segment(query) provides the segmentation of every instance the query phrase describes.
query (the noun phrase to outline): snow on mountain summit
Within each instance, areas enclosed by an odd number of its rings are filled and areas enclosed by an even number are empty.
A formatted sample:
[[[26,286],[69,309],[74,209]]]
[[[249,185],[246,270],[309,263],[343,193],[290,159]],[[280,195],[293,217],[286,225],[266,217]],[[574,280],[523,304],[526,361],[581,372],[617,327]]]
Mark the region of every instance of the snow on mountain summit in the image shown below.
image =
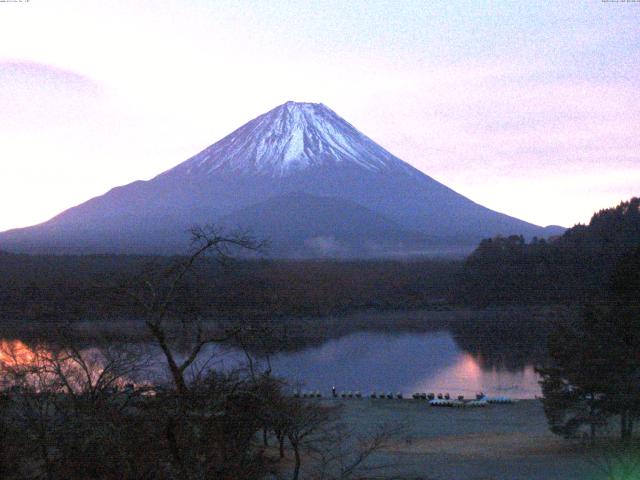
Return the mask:
[[[58,254],[96,253],[183,254],[190,246],[185,232],[193,225],[217,224],[227,228],[248,229],[258,237],[273,240],[271,254],[291,258],[339,256],[358,258],[369,257],[470,253],[483,238],[516,234],[541,237],[549,235],[542,228],[488,209],[468,199],[392,155],[322,104],[288,102],[256,118],[185,162],[147,181],[138,181],[118,187],[67,210],[41,225],[0,233],[0,249],[19,252]]]
[[[201,176],[223,171],[251,173],[273,176],[285,176],[289,173],[312,167],[343,164],[356,165],[369,171],[380,172],[392,169],[413,170],[408,165],[375,143],[323,104],[299,103],[290,101],[250,121],[224,138],[173,169],[171,173],[192,176]]]

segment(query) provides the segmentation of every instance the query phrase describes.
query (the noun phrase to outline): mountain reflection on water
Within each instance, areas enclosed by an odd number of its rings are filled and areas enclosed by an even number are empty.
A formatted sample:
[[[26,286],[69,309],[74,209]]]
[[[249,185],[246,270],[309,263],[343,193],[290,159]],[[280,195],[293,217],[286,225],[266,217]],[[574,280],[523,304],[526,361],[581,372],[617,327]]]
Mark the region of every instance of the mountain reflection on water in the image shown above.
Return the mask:
[[[507,395],[517,398],[532,398],[539,394],[538,378],[533,367],[535,357],[528,361],[521,352],[515,352],[515,359],[503,361],[508,347],[500,344],[496,357],[487,338],[475,344],[469,342],[469,336],[462,336],[462,347],[457,334],[447,331],[401,333],[355,332],[299,351],[275,354],[270,360],[273,374],[285,378],[300,389],[319,390],[328,395],[333,385],[339,391],[361,391],[364,395],[372,391],[399,392],[410,395],[414,392],[444,392],[469,397],[481,391],[491,395]],[[231,369],[241,365],[246,361],[243,353],[233,349],[210,346],[201,356],[209,361],[212,356],[216,359],[207,365],[212,368]],[[4,350],[18,351],[26,363],[29,358],[30,348],[19,340],[0,340]],[[150,346],[153,367],[147,373],[147,379],[158,379],[158,374],[165,371],[162,356]]]
[[[482,391],[491,395],[508,395],[518,398],[532,398],[539,394],[538,378],[532,364],[524,364],[520,369],[505,368],[495,365],[484,367],[480,357],[471,355],[460,348],[450,332],[434,332],[394,334],[364,332],[354,333],[299,352],[276,355],[271,361],[274,373],[305,385],[301,388],[328,392],[334,385],[337,390],[369,392],[374,391],[399,391],[409,395],[414,392],[448,392],[454,395],[462,394],[468,397]]]

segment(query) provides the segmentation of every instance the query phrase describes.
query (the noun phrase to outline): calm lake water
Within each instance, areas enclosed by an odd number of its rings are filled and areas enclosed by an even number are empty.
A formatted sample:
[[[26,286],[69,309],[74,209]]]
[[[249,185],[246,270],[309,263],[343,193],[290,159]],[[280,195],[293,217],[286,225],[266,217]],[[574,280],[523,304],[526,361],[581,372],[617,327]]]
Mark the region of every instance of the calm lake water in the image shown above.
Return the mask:
[[[338,391],[361,391],[365,396],[372,392],[402,392],[406,396],[416,392],[448,392],[452,395],[472,396],[481,391],[490,395],[506,395],[516,398],[533,398],[540,393],[537,376],[531,363],[516,369],[484,366],[480,356],[471,355],[460,348],[451,333],[444,331],[433,332],[392,334],[364,332],[354,333],[299,352],[275,355],[271,360],[273,373],[286,378],[293,384],[299,384],[301,390],[319,390],[327,396],[334,385]],[[232,350],[220,355],[218,367],[233,368],[243,361],[242,356]]]
[[[486,361],[485,354],[472,354],[460,347],[453,334],[446,331],[429,331],[431,332],[392,333],[358,332],[349,334],[297,352],[281,353],[270,358],[273,374],[287,379],[293,387],[302,390],[318,390],[329,396],[333,385],[339,391],[359,391],[366,395],[373,391],[380,392],[402,392],[406,397],[415,392],[449,393],[453,395],[464,395],[468,398],[481,391],[490,395],[506,395],[516,398],[533,398],[541,393],[532,363],[524,362],[516,368],[502,368],[499,361]],[[243,352],[212,346],[201,357],[215,360],[206,364],[206,368],[233,369],[247,362]],[[135,380],[140,381],[166,376],[163,358],[158,349],[152,346],[147,346],[152,367]],[[21,349],[28,350],[29,346],[17,340],[0,340],[3,348],[19,345]],[[145,350],[144,344],[135,347]]]

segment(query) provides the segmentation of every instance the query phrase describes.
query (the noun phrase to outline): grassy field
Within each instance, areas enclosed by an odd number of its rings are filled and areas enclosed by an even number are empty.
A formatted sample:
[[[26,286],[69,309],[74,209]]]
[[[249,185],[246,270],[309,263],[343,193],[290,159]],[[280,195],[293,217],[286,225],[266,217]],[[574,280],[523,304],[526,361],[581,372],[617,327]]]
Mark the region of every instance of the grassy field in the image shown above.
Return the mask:
[[[524,400],[511,405],[493,405],[483,408],[454,409],[429,407],[427,403],[413,400],[353,400],[337,400],[343,404],[343,420],[359,432],[365,432],[376,424],[386,423],[402,425],[401,432],[382,453],[378,453],[371,461],[387,464],[383,474],[396,478],[440,480],[548,480],[597,479],[597,467],[594,463],[595,454],[577,441],[567,441],[549,433],[540,401]]]

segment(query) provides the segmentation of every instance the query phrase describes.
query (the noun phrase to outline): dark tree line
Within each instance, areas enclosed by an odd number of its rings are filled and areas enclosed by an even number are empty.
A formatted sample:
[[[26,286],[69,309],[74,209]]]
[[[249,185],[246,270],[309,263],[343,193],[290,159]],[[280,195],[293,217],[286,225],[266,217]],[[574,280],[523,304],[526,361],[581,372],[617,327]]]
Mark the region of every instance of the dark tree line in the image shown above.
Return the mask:
[[[613,274],[605,289],[607,293],[605,301],[587,306],[582,317],[578,322],[560,324],[549,338],[549,361],[546,367],[540,369],[544,408],[552,431],[566,437],[574,437],[584,427],[588,428],[590,438],[595,439],[597,432],[610,425],[610,419],[615,416],[619,424],[620,438],[625,442],[629,442],[633,436],[634,424],[640,415],[640,275],[640,245],[632,252],[621,257]]]
[[[548,240],[533,239],[528,244],[522,236],[501,237],[484,240],[467,260],[462,270],[458,294],[461,301],[484,305],[499,304],[554,304],[583,305],[582,314],[567,316],[554,326],[546,325],[549,332],[547,358],[541,360],[538,371],[542,378],[543,404],[551,430],[558,435],[573,437],[585,434],[594,440],[599,432],[606,432],[617,422],[620,438],[627,443],[633,438],[634,425],[640,414],[640,198],[634,198],[615,207],[596,212],[588,225],[578,225],[566,231],[562,236]],[[510,324],[504,329],[506,337],[517,337],[518,327]]]
[[[555,303],[578,304],[606,300],[606,285],[620,259],[640,244],[640,198],[633,198],[613,208],[605,209],[595,213],[588,225],[577,225],[565,232],[562,236],[548,240],[534,239],[528,244],[522,236],[501,237],[483,240],[474,252],[466,261],[459,279],[460,289],[456,293],[459,301],[485,305],[490,304]]]
[[[431,260],[401,261],[328,261],[240,260],[224,265],[205,257],[196,267],[185,283],[193,294],[189,300],[196,298],[207,307],[209,316],[243,317],[311,317],[333,315],[367,309],[411,309],[427,307],[445,302],[450,298],[455,287],[455,275],[460,267],[460,262]],[[154,257],[107,255],[75,256],[35,256],[0,253],[0,322],[19,321],[24,327],[29,322],[52,322],[62,319],[90,320],[97,317],[130,318],[139,312],[127,304],[105,295],[103,286],[118,278],[126,280],[151,265],[158,270],[168,269],[188,258],[184,257]]]

